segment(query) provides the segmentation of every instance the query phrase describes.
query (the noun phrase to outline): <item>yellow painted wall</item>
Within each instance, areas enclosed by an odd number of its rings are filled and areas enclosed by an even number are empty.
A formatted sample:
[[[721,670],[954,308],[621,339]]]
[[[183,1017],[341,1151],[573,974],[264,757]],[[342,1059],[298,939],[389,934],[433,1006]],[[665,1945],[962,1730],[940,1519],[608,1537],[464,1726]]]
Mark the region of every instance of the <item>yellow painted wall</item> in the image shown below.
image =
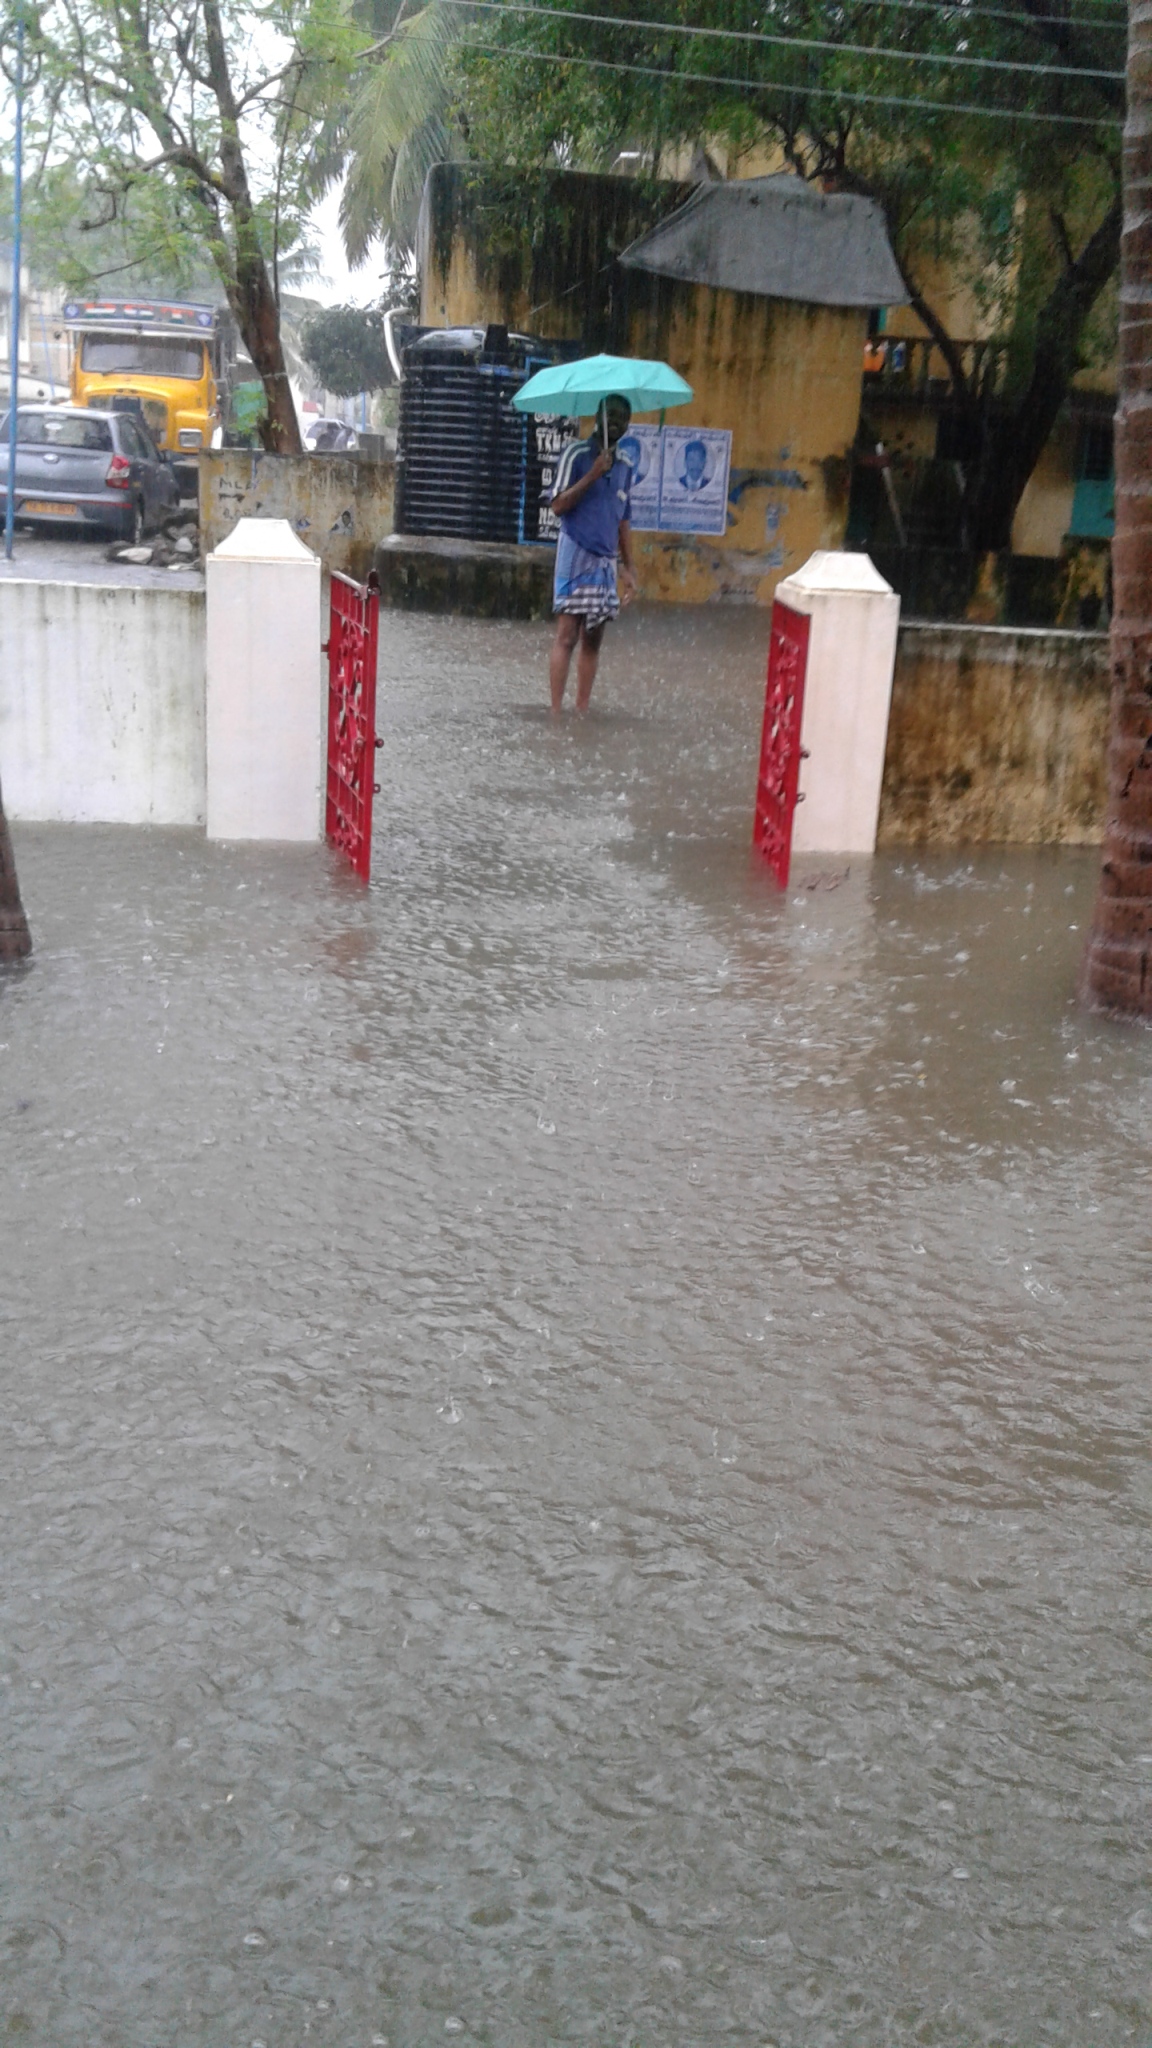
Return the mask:
[[[577,338],[581,332],[581,302],[579,293],[549,301],[543,307],[532,307],[527,290],[501,291],[497,286],[481,284],[474,253],[460,235],[454,237],[448,271],[443,273],[432,257],[421,271],[419,323],[426,326],[472,326],[498,322],[518,331],[553,339]]]
[[[636,538],[642,585],[651,594],[682,601],[737,597],[769,603],[777,583],[818,549],[841,546],[846,523],[850,454],[859,415],[861,358],[867,323],[865,311],[824,308],[664,281],[653,305],[634,308],[629,331],[630,353],[666,359],[694,386],[694,403],[675,412],[676,424],[731,428],[733,434],[728,533],[724,538],[643,533]]]
[[[1072,515],[1077,439],[1077,426],[1071,419],[1061,418],[1054,427],[1022,496],[1012,527],[1012,549],[1015,554],[1055,558],[1060,556]]]
[[[953,624],[908,623],[901,626],[888,729],[878,843],[953,846],[969,843],[1090,844],[1100,840],[1105,810],[1109,679],[1108,641],[1105,633],[1045,634]]]
[[[868,318],[864,310],[816,307],[629,274],[628,354],[665,359],[693,385],[695,401],[671,415],[676,423],[733,430],[729,533],[721,538],[638,533],[635,547],[644,595],[673,601],[744,600],[768,603],[780,579],[801,565],[815,549],[841,546],[846,522],[850,454],[859,416],[862,358]],[[430,258],[421,291],[421,322],[430,325],[468,325],[499,321],[554,339],[580,334],[581,308],[575,301],[531,309],[519,294],[509,297],[479,284],[475,262],[460,236],[455,237],[446,276]]]
[[[981,280],[982,290],[975,287],[980,264],[975,249],[975,225],[966,236],[962,229],[956,237],[957,248],[944,256],[929,246],[911,250],[910,271],[925,299],[953,337],[963,342],[990,338],[997,332],[1000,298],[996,288],[1005,293],[1011,286],[1012,272],[987,271]],[[926,335],[927,329],[909,306],[888,308],[884,332],[893,337]],[[938,373],[947,374],[941,357]]]
[[[714,173],[726,180],[742,180],[789,172],[791,167],[780,144],[758,140],[740,153],[719,138],[709,138],[705,146]],[[700,145],[680,144],[665,149],[660,156],[660,176],[694,181],[699,174],[696,169]]]

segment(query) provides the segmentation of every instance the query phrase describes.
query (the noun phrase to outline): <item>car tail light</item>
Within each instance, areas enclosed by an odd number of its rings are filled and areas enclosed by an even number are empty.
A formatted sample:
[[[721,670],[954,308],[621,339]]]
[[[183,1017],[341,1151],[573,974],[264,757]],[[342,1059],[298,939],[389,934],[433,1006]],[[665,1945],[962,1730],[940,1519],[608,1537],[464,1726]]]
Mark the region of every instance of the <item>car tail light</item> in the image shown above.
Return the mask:
[[[112,457],[106,473],[105,481],[108,486],[116,488],[129,488],[131,481],[131,462],[120,453],[115,453]]]

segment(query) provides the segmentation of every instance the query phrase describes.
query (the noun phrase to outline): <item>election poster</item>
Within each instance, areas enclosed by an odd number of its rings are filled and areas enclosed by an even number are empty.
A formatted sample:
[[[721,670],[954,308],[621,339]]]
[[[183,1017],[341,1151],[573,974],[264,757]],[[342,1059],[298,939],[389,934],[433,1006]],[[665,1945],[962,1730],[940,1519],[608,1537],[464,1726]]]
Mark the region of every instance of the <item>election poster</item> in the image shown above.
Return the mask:
[[[724,429],[658,426],[632,423],[620,441],[618,452],[632,465],[631,520],[632,530],[724,536],[727,526],[731,432]],[[562,448],[580,431],[574,422],[562,417],[538,415],[534,424],[542,480],[539,539],[555,541],[560,523],[547,508]]]
[[[659,526],[662,531],[722,535],[727,531],[727,508],[731,437],[730,430],[680,426],[663,428],[662,443]]]
[[[651,425],[630,425],[618,444],[618,454],[631,463],[633,474],[631,492],[631,525],[633,530],[654,531],[660,527],[661,429]]]

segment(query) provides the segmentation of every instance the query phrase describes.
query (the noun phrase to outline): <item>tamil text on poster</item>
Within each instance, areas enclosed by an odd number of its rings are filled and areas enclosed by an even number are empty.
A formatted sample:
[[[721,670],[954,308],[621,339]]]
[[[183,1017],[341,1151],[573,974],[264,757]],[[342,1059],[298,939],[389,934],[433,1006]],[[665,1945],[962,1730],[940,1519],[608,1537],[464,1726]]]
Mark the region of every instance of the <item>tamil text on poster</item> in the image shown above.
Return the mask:
[[[556,473],[562,451],[579,432],[578,423],[564,416],[536,414],[531,417],[535,432],[536,453],[541,477],[537,534],[539,541],[555,541],[560,531],[559,521],[550,509],[550,501],[555,484]]]

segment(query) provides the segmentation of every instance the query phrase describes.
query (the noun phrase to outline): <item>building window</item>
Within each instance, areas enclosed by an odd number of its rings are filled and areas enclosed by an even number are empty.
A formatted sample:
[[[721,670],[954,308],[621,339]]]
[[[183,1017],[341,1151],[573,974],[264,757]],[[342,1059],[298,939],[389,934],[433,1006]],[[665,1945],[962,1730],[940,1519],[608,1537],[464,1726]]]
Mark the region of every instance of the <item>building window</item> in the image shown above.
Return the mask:
[[[1068,534],[1074,540],[1111,540],[1114,529],[1113,429],[1111,420],[1091,420],[1083,422],[1080,432],[1072,513]]]
[[[1079,479],[1097,482],[1107,481],[1113,477],[1113,428],[1111,420],[1085,422],[1081,429],[1077,474]]]

